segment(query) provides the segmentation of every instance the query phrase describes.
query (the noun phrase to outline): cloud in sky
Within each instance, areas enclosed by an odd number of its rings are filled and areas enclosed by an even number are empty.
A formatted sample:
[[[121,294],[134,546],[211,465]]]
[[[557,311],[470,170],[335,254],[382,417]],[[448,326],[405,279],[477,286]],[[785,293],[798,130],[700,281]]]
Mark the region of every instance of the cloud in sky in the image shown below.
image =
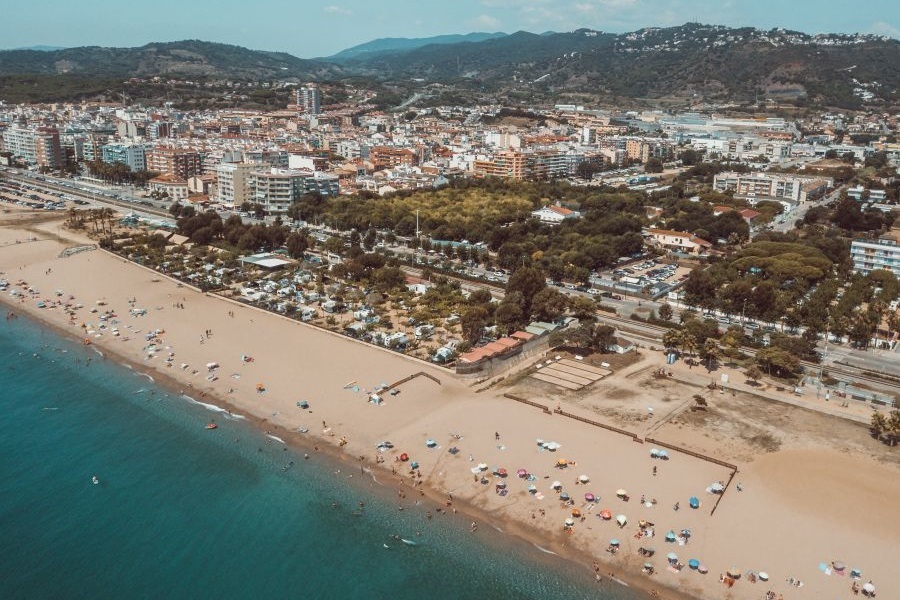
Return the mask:
[[[501,21],[495,17],[487,14],[482,14],[470,20],[470,23],[474,28],[495,30],[501,27]]]
[[[873,23],[868,32],[870,33],[887,36],[896,39],[900,39],[900,29],[892,24],[882,21]]]
[[[327,13],[348,16],[352,15],[353,11],[347,8],[335,5],[329,5],[324,7],[323,6],[323,11]]]

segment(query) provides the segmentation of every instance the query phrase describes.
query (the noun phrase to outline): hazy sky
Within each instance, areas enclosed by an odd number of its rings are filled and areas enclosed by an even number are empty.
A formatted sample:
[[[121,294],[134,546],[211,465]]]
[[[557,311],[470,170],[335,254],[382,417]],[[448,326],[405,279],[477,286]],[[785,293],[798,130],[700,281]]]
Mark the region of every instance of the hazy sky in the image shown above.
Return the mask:
[[[646,26],[669,26],[691,21],[732,26],[781,27],[808,32],[871,32],[900,38],[900,4],[895,0],[857,0],[851,3],[826,0],[262,0],[160,0],[135,3],[119,0],[1,0],[0,5],[0,46],[8,48],[36,45],[67,46],[138,46],[149,42],[194,39],[231,43],[257,49],[289,52],[301,57],[327,56],[345,48],[379,37],[418,37],[475,31],[568,31],[582,27],[614,32],[630,31]]]

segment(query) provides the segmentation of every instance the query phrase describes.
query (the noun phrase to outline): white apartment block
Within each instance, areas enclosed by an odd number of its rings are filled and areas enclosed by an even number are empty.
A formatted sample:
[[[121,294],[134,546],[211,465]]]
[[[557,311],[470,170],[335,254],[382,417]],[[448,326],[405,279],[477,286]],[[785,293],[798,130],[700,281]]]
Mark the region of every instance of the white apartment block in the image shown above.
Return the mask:
[[[220,204],[239,206],[245,202],[252,202],[251,173],[258,169],[258,165],[247,163],[221,163],[216,168],[216,174],[218,179],[217,190],[217,200]]]
[[[125,164],[134,172],[141,171],[146,169],[146,147],[140,144],[122,143],[118,144],[107,144],[102,147],[102,161],[110,164],[118,162]]]
[[[296,174],[288,170],[272,168],[266,171],[258,170],[250,172],[250,184],[252,191],[251,201],[260,204],[270,214],[285,213],[296,197],[295,186]]]
[[[898,240],[899,234],[887,234],[878,239],[872,240],[854,240],[851,245],[851,256],[855,272],[867,275],[874,270],[883,269],[891,272],[900,279],[900,244]]]
[[[831,179],[757,172],[750,173],[724,172],[717,174],[714,178],[713,189],[720,192],[733,191],[736,196],[745,197],[752,201],[766,199],[784,199],[797,203],[805,201],[809,195],[822,192],[834,185]]]

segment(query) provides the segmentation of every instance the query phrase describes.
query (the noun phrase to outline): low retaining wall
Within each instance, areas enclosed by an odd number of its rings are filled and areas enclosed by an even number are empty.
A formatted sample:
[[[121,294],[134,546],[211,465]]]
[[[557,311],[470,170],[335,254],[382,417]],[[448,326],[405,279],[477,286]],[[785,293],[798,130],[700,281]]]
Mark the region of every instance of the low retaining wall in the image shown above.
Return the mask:
[[[653,438],[647,437],[644,441],[654,444],[698,458],[705,460],[732,470],[736,472],[739,468],[735,465],[688,449]]]
[[[598,427],[620,434],[624,435],[639,443],[643,443],[643,440],[637,435],[620,428],[567,412],[558,408],[553,411],[554,413]]]
[[[417,377],[421,376],[430,379],[435,382],[439,385],[441,385],[441,381],[436,377],[430,374],[423,371],[420,371],[391,384],[382,391],[388,391],[403,384],[408,382]]]
[[[517,396],[510,394],[504,394],[504,397],[510,399],[532,406],[537,408],[541,410],[547,414],[552,414],[551,410],[546,406],[536,402]]]

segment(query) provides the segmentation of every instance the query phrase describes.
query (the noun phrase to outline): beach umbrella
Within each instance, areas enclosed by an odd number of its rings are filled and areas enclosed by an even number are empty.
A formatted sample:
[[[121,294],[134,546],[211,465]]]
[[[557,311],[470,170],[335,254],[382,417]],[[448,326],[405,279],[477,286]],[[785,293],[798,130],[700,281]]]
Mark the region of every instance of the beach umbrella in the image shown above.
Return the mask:
[[[590,478],[586,475],[580,475],[578,479],[580,483],[586,483],[590,481]]]
[[[581,512],[580,509],[576,508],[575,507],[572,511],[572,516],[577,518],[581,516]]]
[[[399,458],[400,458],[401,461],[405,461],[404,462],[409,460],[409,457],[407,453],[402,453]]]
[[[428,439],[427,441],[426,439],[426,446],[430,448],[433,448],[437,446],[437,442],[436,441],[432,439]]]
[[[660,450],[658,456],[662,459],[668,459],[668,451],[666,450]]]
[[[416,461],[414,461],[410,463],[410,467],[414,470],[419,468],[419,463]]]
[[[506,488],[507,484],[505,481],[500,481],[496,483],[496,487],[501,488]]]
[[[485,463],[479,463],[477,466],[479,471],[485,471],[488,469],[488,465]]]
[[[594,494],[590,493],[586,493],[584,496],[584,499],[589,502],[594,502],[595,498]]]
[[[652,563],[646,562],[645,562],[643,567],[645,570],[649,570],[653,569],[653,567]]]
[[[671,530],[666,533],[665,537],[666,541],[670,542],[674,542],[676,538],[676,535],[674,531]]]
[[[606,520],[610,520],[612,517],[612,512],[607,509],[605,509],[600,511],[599,515],[602,519]]]
[[[627,518],[625,515],[621,514],[617,515],[616,519],[617,523],[621,526],[624,526],[627,522]]]
[[[564,523],[565,523],[565,525],[570,527],[574,525],[575,523],[574,519],[570,518],[567,518]]]
[[[708,568],[704,565],[701,564],[698,568],[698,572],[702,574],[704,574],[708,573]]]
[[[710,490],[714,493],[720,493],[724,491],[724,487],[721,483],[715,482],[717,483],[713,483],[710,487]]]
[[[741,577],[741,572],[739,568],[735,567],[732,567],[726,571],[727,575],[732,578],[737,579]]]
[[[611,546],[619,546],[620,544],[619,540],[617,539],[611,539],[609,543],[610,543]]]
[[[534,485],[532,484],[528,486],[528,489],[529,493],[534,493],[537,491],[537,487]]]
[[[626,490],[622,489],[618,489],[616,492],[616,496],[619,497],[623,497],[627,496],[627,494]]]
[[[545,442],[543,439],[538,438],[537,440],[536,438],[536,442],[538,446],[544,446]]]
[[[551,484],[551,488],[557,490],[561,489],[563,487],[562,486],[561,482],[557,481],[555,481]]]
[[[520,469],[516,471],[517,475],[517,476],[522,478],[527,477],[528,474],[526,470],[524,469]]]
[[[696,509],[700,507],[700,502],[698,498],[693,496],[689,499],[689,504],[692,509]]]
[[[682,529],[681,532],[682,536],[686,538],[690,538],[691,536],[691,531],[688,529]]]
[[[556,466],[560,468],[564,468],[568,466],[568,461],[565,459],[561,459],[557,461]]]
[[[763,581],[768,581],[769,579],[769,575],[765,572],[759,572],[758,574],[758,578]]]
[[[506,469],[504,468],[500,468],[497,470],[497,474],[501,477],[506,477],[507,475],[508,474]]]
[[[870,594],[874,594],[876,589],[874,585],[870,582],[868,582],[862,586],[862,589],[865,593]]]
[[[667,554],[667,558],[669,562],[676,562],[678,559],[677,553],[671,552]]]
[[[566,501],[570,499],[570,495],[566,492],[562,492],[560,495],[560,499],[564,501]]]
[[[650,450],[650,456],[654,458],[658,457],[659,455],[659,450],[655,448],[654,448]]]
[[[688,561],[688,565],[690,569],[695,570],[699,568],[700,564],[698,560],[696,559],[691,559]]]
[[[458,454],[461,451],[456,447],[454,446],[449,449],[448,452],[452,455]]]
[[[839,561],[834,561],[832,564],[834,570],[838,571],[842,571],[845,569],[845,565],[843,562]]]

